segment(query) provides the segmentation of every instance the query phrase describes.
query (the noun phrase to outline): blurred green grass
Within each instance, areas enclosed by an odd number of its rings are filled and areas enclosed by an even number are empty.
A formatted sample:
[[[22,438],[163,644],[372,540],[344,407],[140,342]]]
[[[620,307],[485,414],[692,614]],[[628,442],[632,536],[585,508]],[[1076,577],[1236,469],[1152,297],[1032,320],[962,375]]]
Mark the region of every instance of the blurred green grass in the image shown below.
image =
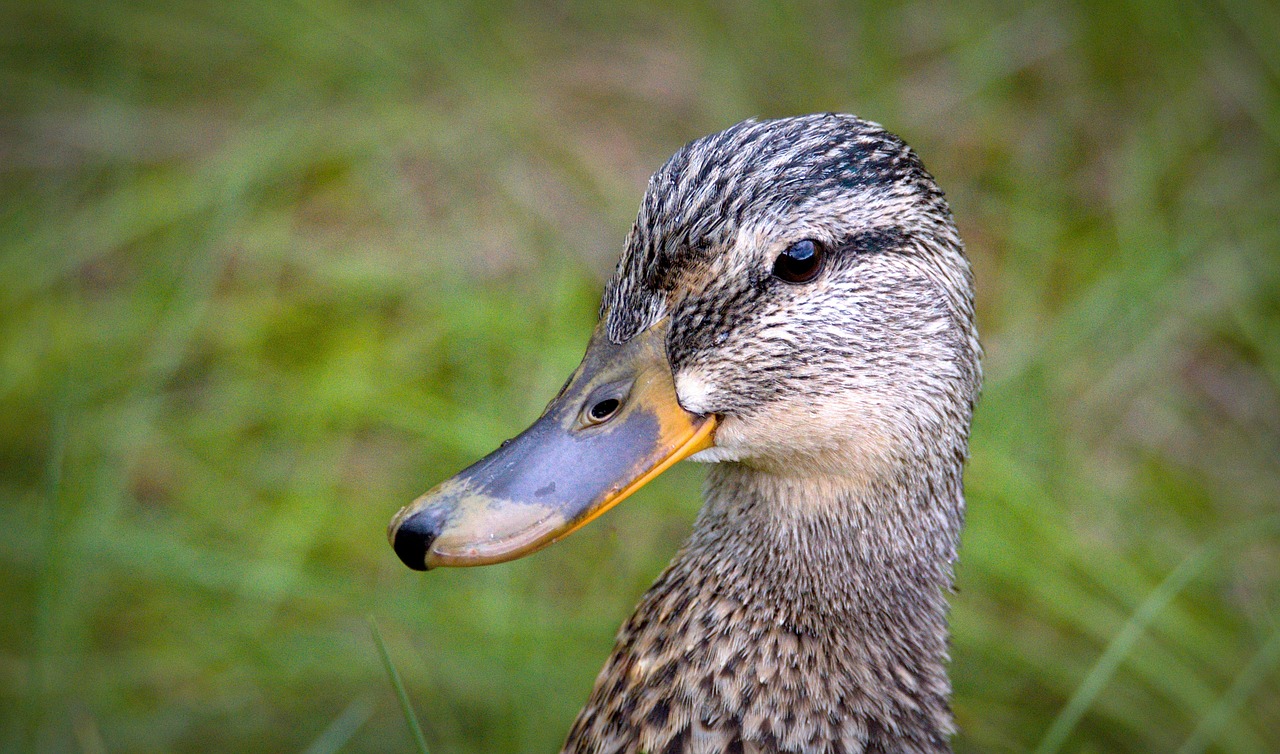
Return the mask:
[[[682,142],[747,117],[841,109],[880,121],[909,139],[948,191],[976,267],[987,376],[967,475],[970,510],[953,616],[959,751],[1280,751],[1280,167],[1280,10],[1248,1],[923,4],[665,3],[637,9],[579,3],[85,2],[42,0],[0,7],[0,601],[0,746],[12,751],[406,751],[413,745],[364,619],[375,615],[436,752],[549,751],[559,744],[626,614],[689,530],[701,471],[684,464],[591,527],[542,554],[500,567],[419,575],[402,568],[382,537],[397,507],[528,424],[576,363],[647,176]]]

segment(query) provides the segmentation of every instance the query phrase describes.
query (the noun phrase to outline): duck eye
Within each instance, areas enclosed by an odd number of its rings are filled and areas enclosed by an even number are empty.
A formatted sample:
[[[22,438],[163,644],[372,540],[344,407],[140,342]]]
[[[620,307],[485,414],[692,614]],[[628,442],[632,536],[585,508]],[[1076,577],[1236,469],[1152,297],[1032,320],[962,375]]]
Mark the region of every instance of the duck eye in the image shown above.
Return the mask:
[[[587,412],[588,419],[593,423],[601,423],[612,417],[617,411],[620,406],[620,400],[613,398],[608,398],[593,405]]]
[[[792,244],[776,258],[773,268],[774,276],[788,283],[806,283],[815,279],[822,268],[822,247],[812,240],[807,239]]]

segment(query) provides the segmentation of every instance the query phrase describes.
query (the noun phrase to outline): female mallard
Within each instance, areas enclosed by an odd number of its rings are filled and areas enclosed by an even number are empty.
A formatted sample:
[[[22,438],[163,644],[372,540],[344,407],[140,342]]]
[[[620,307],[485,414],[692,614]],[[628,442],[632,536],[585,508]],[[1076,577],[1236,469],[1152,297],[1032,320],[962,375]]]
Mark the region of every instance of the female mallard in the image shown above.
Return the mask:
[[[963,517],[962,468],[980,376],[970,267],[943,194],[909,147],[877,125],[848,115],[826,114],[738,125],[686,145],[653,176],[615,275],[604,292],[600,320],[581,365],[535,425],[398,513],[388,531],[396,553],[412,568],[495,563],[527,554],[570,534],[682,458],[713,462],[694,532],[627,622],[564,748],[572,752],[946,752],[954,726],[948,703],[946,600]]]

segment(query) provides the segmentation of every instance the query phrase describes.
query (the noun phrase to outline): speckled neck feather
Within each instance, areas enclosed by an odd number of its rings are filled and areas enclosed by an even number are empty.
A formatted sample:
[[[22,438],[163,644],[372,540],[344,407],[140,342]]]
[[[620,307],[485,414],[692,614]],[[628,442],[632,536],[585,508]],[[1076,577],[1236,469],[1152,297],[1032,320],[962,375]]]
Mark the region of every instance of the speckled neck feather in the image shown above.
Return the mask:
[[[568,752],[947,752],[953,727],[948,702],[946,606],[962,513],[956,477],[921,478],[919,488],[857,489],[781,478],[737,464],[719,464],[710,470],[707,501],[692,536],[620,631],[617,644],[565,746]]]

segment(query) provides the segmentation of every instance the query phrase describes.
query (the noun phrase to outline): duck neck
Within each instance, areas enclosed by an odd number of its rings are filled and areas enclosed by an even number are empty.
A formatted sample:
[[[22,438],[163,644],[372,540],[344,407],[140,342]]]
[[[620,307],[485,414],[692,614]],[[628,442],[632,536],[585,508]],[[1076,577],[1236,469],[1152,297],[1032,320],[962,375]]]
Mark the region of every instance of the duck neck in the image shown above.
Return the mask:
[[[946,593],[950,588],[963,507],[958,470],[872,485],[831,475],[799,479],[728,462],[710,468],[705,503],[691,537],[621,631],[616,648],[574,733],[579,736],[591,729],[590,717],[618,720],[618,710],[627,710],[641,748],[658,751],[696,750],[678,745],[682,735],[760,750],[947,752],[953,725],[948,703]],[[652,725],[657,718],[678,724]]]
[[[947,594],[951,589],[963,508],[958,474],[926,474],[874,483],[831,475],[809,478],[787,477],[738,464],[720,464],[709,471],[705,505],[686,550],[680,556],[695,572],[713,568],[722,594],[756,612],[755,627],[764,619],[780,633],[793,633],[811,643],[820,678],[829,679],[832,703],[846,715],[866,721],[871,738],[897,731],[909,740],[895,740],[887,750],[945,751],[953,726],[949,708]],[[783,664],[789,659],[781,650],[774,658]]]
[[[724,593],[746,601],[766,601],[787,624],[845,630],[843,636],[872,646],[902,649],[890,658],[922,665],[942,665],[945,660],[947,593],[950,589],[964,507],[957,474],[923,474],[915,479],[897,478],[876,482],[827,474],[809,477],[784,476],[735,463],[713,465],[706,481],[705,504],[688,543],[674,562],[673,568],[714,568]],[[942,649],[934,656],[904,656],[936,643]]]

